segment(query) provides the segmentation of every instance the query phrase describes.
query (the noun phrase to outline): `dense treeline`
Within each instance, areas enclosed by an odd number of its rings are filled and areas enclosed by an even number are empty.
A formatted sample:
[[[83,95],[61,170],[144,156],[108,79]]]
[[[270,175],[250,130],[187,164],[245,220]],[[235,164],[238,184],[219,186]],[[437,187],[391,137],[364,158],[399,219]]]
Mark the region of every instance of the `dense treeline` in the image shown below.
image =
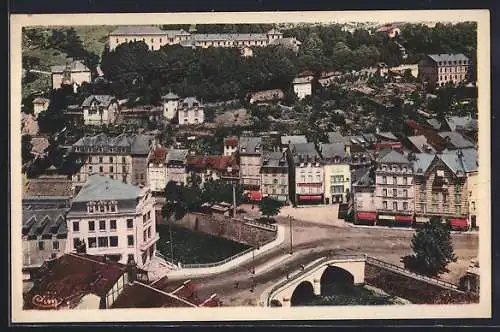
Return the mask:
[[[418,24],[409,24],[402,26],[400,36],[392,40],[382,33],[372,33],[365,29],[358,29],[351,32],[343,29],[341,25],[311,25],[299,26],[284,30],[284,37],[295,37],[302,43],[298,54],[279,46],[256,48],[253,57],[242,57],[236,48],[219,48],[197,49],[184,48],[178,45],[166,46],[157,51],[149,51],[143,41],[121,45],[111,52],[105,51],[102,58],[101,67],[112,83],[112,89],[116,95],[133,99],[139,96],[143,96],[143,103],[153,103],[159,101],[162,94],[171,90],[183,96],[194,95],[206,101],[213,101],[225,99],[243,99],[248,92],[278,88],[288,90],[295,75],[304,70],[320,71],[353,70],[374,66],[378,62],[384,62],[391,66],[407,63],[415,63],[426,53],[464,53],[474,61],[476,46],[476,25],[472,23],[461,23],[453,25],[437,24],[434,29]],[[225,24],[223,25],[198,25],[194,28],[199,33],[265,32],[272,28],[272,25]],[[190,26],[183,25],[162,27],[167,29],[182,28],[189,31]],[[401,45],[405,47],[408,57],[404,60]]]

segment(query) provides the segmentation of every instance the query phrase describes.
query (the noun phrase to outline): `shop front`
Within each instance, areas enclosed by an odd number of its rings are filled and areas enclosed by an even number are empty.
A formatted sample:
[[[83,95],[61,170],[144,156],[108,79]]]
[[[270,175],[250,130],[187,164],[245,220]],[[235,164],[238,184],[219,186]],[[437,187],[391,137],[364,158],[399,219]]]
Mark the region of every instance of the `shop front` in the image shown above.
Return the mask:
[[[323,203],[323,194],[316,195],[312,195],[310,194],[308,195],[297,195],[297,201],[299,205],[319,205]]]
[[[359,225],[374,225],[376,221],[377,217],[376,212],[356,212],[355,217],[354,224]]]
[[[407,227],[412,225],[413,223],[413,216],[411,215],[389,215],[379,214],[377,220],[376,224],[379,225],[383,226],[400,227]]]
[[[452,230],[459,231],[468,231],[470,226],[467,219],[463,218],[458,218],[456,219],[450,219],[449,222]]]

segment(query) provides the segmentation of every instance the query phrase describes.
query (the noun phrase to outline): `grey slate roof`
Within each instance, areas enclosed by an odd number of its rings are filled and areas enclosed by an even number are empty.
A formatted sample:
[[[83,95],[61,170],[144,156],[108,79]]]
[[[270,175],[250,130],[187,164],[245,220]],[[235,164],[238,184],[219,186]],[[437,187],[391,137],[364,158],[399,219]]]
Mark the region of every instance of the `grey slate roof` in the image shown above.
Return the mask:
[[[473,148],[475,147],[474,143],[470,141],[463,137],[464,136],[457,132],[452,131],[454,132],[440,132],[439,135],[444,138],[449,137],[450,141],[450,145],[451,144],[456,148]]]
[[[90,72],[90,69],[86,66],[84,65],[82,61],[78,60],[72,62],[67,66],[65,65],[61,65],[51,66],[51,72],[54,73],[61,73],[68,69],[72,72]]]
[[[477,150],[473,149],[465,149],[463,150],[451,151],[443,153],[437,156],[457,175],[459,171],[463,174],[465,173],[477,171],[478,165],[478,157]],[[463,157],[458,156],[461,152]]]
[[[432,127],[437,130],[439,130],[441,127],[441,123],[436,119],[428,119],[426,122]]]
[[[57,235],[60,227],[63,223],[64,227],[59,234],[61,235],[67,233],[65,216],[67,211],[66,209],[42,209],[38,210],[22,210],[22,235],[31,235],[31,237],[42,235],[48,236],[49,235]]]
[[[400,153],[394,150],[389,150],[388,152],[384,154],[380,159],[380,156],[377,160],[377,162],[381,163],[392,164],[405,164],[409,163],[408,159]]]
[[[449,117],[446,121],[451,131],[459,130],[463,129],[468,130],[477,130],[478,126],[478,121],[475,119],[469,117],[465,117],[451,116],[453,117]]]
[[[430,54],[427,56],[433,60],[433,61],[437,62],[446,61],[469,60],[464,54],[460,53],[458,54]]]
[[[118,28],[112,32],[111,31],[110,36],[119,35],[136,35],[140,34],[149,35],[165,35],[166,33],[158,27],[152,26],[141,26],[137,25],[135,26],[123,26]]]
[[[90,96],[86,98],[83,102],[81,106],[84,107],[89,107],[94,100],[96,100],[99,106],[102,106],[106,108],[110,105],[113,100],[117,100],[114,96],[110,95],[90,95]]]
[[[250,40],[267,41],[268,39],[267,34],[257,33],[245,33],[235,34],[213,33],[208,34],[192,34],[193,41],[201,41],[199,42],[208,41],[243,41]]]
[[[413,166],[413,170],[414,170],[416,174],[422,174],[426,172],[431,163],[434,159],[436,154],[432,153],[416,153],[415,156],[415,160],[412,160]]]
[[[119,151],[114,151],[111,149],[118,147],[128,148],[126,152],[133,154],[147,155],[150,150],[150,143],[154,137],[150,135],[138,134],[131,135],[123,134],[113,137],[103,133],[93,136],[84,136],[72,145],[73,149],[76,147],[89,147],[93,148],[102,147],[104,152],[121,152]]]
[[[176,162],[182,162],[184,163],[189,152],[189,150],[187,149],[172,149],[168,151],[166,159],[167,161],[168,162],[166,163],[175,161]]]
[[[354,169],[351,173],[351,179],[353,179],[353,186],[375,186],[375,179],[371,178],[370,175],[370,167],[366,167],[362,168]]]
[[[391,132],[380,132],[376,134],[378,136],[386,139],[393,140],[397,140],[397,137]]]
[[[201,107],[203,106],[200,101],[193,97],[185,97],[180,103],[182,107],[186,103],[188,108],[192,108],[195,103],[197,103],[199,107]]]
[[[96,174],[89,176],[87,181],[83,186],[77,196],[73,199],[73,203],[104,200],[132,200],[138,198],[141,192],[141,188],[121,181],[112,179],[106,176],[103,176]]]
[[[256,137],[242,136],[244,137],[240,137],[239,142],[238,150],[240,154],[261,154],[262,150],[262,141],[261,137]]]
[[[427,138],[423,135],[420,135],[416,136],[408,136],[408,140],[421,152],[426,152],[424,146],[429,148],[431,150],[428,152],[436,152],[436,150],[428,143]]]
[[[320,152],[323,158],[326,159],[333,159],[337,157],[343,159],[341,160],[346,159],[347,155],[345,151],[345,145],[342,143],[330,143],[328,144],[321,144],[320,147]]]
[[[165,95],[161,97],[164,100],[175,100],[179,99],[179,96],[177,94],[170,92]]]
[[[362,134],[366,141],[371,143],[375,143],[376,142],[376,138],[375,134],[371,133],[364,133]]]
[[[288,166],[286,157],[284,153],[280,152],[272,152],[266,151],[262,153],[261,166],[264,167],[270,167],[287,168]]]
[[[281,144],[283,145],[292,144],[303,143],[307,143],[307,139],[305,135],[289,135],[291,136],[283,135],[285,136],[281,136]]]
[[[292,144],[291,146],[291,150],[293,155],[294,162],[297,163],[301,162],[301,157],[305,162],[308,158],[310,162],[316,159],[317,161],[321,160],[321,156],[320,155],[316,149],[314,143],[300,143],[296,144]]]
[[[328,138],[328,142],[331,143],[344,143],[344,137],[338,131],[334,131],[332,132],[328,132],[327,134]]]

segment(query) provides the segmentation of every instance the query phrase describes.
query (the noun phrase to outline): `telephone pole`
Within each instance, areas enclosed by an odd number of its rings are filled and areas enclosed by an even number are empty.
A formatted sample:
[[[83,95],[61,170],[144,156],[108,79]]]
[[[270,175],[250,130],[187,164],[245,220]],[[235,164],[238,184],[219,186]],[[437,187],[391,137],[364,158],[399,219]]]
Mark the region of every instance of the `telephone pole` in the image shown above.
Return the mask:
[[[287,216],[289,217],[289,224],[290,240],[290,254],[293,254],[293,237],[292,232],[293,234],[292,229],[292,218],[291,216]]]

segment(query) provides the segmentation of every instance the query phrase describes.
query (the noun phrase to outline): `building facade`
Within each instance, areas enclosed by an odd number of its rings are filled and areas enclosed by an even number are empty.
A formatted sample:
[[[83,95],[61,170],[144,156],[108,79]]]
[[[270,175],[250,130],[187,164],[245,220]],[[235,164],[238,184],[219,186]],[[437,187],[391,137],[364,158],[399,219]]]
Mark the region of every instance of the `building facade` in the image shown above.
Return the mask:
[[[312,83],[313,77],[311,76],[307,76],[303,77],[298,77],[294,79],[292,83],[294,91],[297,96],[298,100],[303,99],[307,96],[311,95],[312,93]]]
[[[197,99],[192,97],[189,97],[182,100],[179,104],[177,112],[178,116],[179,124],[181,125],[200,124],[204,122],[204,107]]]
[[[235,154],[237,152],[238,148],[238,137],[234,136],[231,136],[224,139],[224,153],[223,151],[224,156],[231,156]]]
[[[177,110],[179,106],[179,96],[171,92],[162,97],[162,103],[164,120],[165,119],[169,121],[173,119],[177,114]]]
[[[48,108],[50,101],[49,99],[45,98],[34,98],[33,101],[33,109],[35,118],[37,118],[40,113],[46,111]]]
[[[395,222],[412,223],[414,215],[414,177],[413,168],[410,162],[405,156],[394,150],[385,150],[377,160],[377,165],[375,171],[375,203],[378,216],[378,222]]]
[[[427,83],[429,87],[434,88],[442,86],[449,82],[455,84],[466,81],[468,78],[468,73],[470,64],[470,60],[463,54],[429,54],[426,58],[419,63],[418,73],[420,80]]]
[[[106,175],[113,179],[136,185],[145,185],[147,182],[147,160],[153,140],[153,136],[147,135],[131,135],[123,134],[113,137],[102,134],[82,138],[72,145],[71,151],[79,156],[82,165],[79,171],[72,176],[72,186],[73,190],[78,190],[87,180],[90,175],[95,174]]]
[[[45,261],[59,257],[65,253],[67,236],[66,217],[67,208],[58,208],[54,209],[23,209],[22,216],[22,242],[23,264],[23,280],[27,281],[32,279],[32,273],[42,266]]]
[[[454,229],[467,230],[470,226],[472,219],[471,210],[477,211],[476,200],[473,207],[468,204],[473,202],[474,191],[475,191],[473,178],[470,182],[468,176],[469,173],[474,177],[474,173],[477,172],[477,151],[473,149],[452,151],[424,157],[428,160],[427,164],[419,162],[417,167],[415,181],[415,197],[417,222],[428,222],[433,217],[441,218],[443,222],[448,221]],[[424,159],[423,154],[417,154],[415,159],[420,160]]]
[[[363,224],[374,225],[376,221],[377,217],[375,201],[375,175],[371,168],[367,167],[368,168],[357,169],[352,172],[352,199],[350,202],[350,208],[353,213],[354,223],[357,224]]]
[[[270,152],[264,151],[262,157],[262,162],[260,170],[261,174],[261,192],[263,196],[272,198],[282,202],[289,202],[289,190],[288,167],[287,157],[285,152]]]
[[[239,168],[235,156],[210,155],[212,156],[188,156],[186,162],[186,170],[189,175],[193,173],[198,176],[201,181],[200,185],[203,186],[206,181],[219,180],[230,183],[239,183]]]
[[[351,174],[348,155],[345,152],[344,144],[339,143],[321,144],[320,151],[324,164],[324,182],[325,204],[347,203],[350,198],[351,182]]]
[[[74,252],[84,242],[88,254],[107,257],[123,264],[133,258],[137,265],[142,267],[149,263],[156,253],[156,246],[159,236],[156,232],[154,201],[149,188],[141,188],[99,175],[92,175],[75,198],[67,215],[68,238],[66,252]]]
[[[64,85],[73,85],[82,86],[80,85],[85,82],[90,84],[91,80],[91,72],[89,68],[84,65],[81,61],[77,60],[72,62],[65,65],[52,66],[51,69],[52,85],[52,89],[57,89]]]
[[[167,163],[166,159],[168,151],[165,147],[157,146],[152,149],[148,157],[148,186],[150,187],[151,191],[156,193],[163,192],[167,183]]]
[[[295,205],[323,204],[325,196],[324,193],[324,162],[315,147],[313,143],[301,143],[290,145],[286,152],[288,157],[290,168],[289,172],[290,178],[290,196]]]
[[[260,170],[261,166],[262,150],[262,141],[260,137],[240,137],[239,141],[238,154],[240,169],[240,182],[246,190],[260,191],[261,177]]]
[[[109,42],[110,50],[114,50],[119,45],[124,43],[141,41],[145,42],[149,50],[157,50],[166,45],[179,44],[185,47],[199,47],[203,48],[214,47],[233,47],[254,46],[259,47],[266,46],[283,37],[282,33],[276,29],[272,29],[265,33],[215,33],[203,34],[186,32],[185,30],[163,30],[157,27],[151,26],[125,26],[121,27],[109,34]]]
[[[166,162],[167,164],[167,183],[173,181],[180,185],[187,184],[187,173],[186,164],[188,153],[188,149],[170,149],[167,154]]]
[[[113,96],[107,95],[91,95],[85,99],[81,106],[83,111],[84,125],[107,125],[115,123],[118,116],[119,107],[118,102]]]

